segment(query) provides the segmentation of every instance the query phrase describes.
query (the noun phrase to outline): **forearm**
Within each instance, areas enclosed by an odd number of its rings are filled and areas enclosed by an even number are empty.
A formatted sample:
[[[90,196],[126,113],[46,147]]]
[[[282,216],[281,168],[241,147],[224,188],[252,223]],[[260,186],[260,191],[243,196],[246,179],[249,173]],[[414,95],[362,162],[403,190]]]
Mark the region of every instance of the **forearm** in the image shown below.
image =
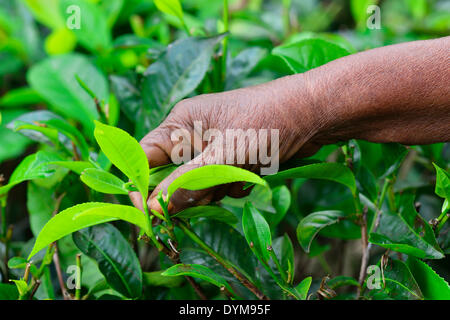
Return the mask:
[[[434,40],[413,42],[374,49],[339,59],[299,76],[306,85],[301,85],[302,91],[306,89],[313,102],[314,113],[319,127],[315,141],[321,145],[354,138],[377,142],[397,142],[405,144],[423,144],[446,141],[450,141],[450,37]]]

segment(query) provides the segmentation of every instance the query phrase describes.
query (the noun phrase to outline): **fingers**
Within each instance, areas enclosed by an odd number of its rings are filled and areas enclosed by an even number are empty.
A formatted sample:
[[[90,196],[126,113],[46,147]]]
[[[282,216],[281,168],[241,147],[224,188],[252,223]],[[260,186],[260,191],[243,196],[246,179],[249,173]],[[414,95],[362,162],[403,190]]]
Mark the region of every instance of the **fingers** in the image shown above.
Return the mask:
[[[141,140],[140,144],[145,152],[151,168],[160,166],[171,163],[170,155],[173,148],[173,143],[170,138],[170,130],[164,126],[160,126],[148,134]]]
[[[212,200],[214,195],[213,188],[201,190],[190,190],[180,189],[174,192],[170,199],[169,206],[168,208],[170,213],[175,213],[192,206],[208,204]],[[162,213],[162,209],[157,199],[156,198],[160,191],[163,190],[163,195],[167,194],[167,189],[174,180],[185,173],[201,166],[201,164],[195,164],[190,162],[179,167],[161,182],[153,191],[149,198],[148,203],[150,209],[155,210]]]
[[[134,206],[138,209],[142,211],[144,211],[143,207],[143,203],[141,194],[138,192],[129,192],[129,197]]]

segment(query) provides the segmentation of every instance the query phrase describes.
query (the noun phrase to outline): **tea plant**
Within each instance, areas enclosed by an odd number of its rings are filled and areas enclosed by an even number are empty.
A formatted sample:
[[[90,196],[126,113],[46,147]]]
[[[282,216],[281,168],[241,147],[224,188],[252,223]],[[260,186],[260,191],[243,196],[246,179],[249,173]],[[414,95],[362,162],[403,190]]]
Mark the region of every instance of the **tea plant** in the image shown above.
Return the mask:
[[[148,209],[147,201],[142,201],[142,211],[131,205],[128,194],[137,191],[143,200],[176,166],[149,167],[149,160],[137,141],[162,121],[178,101],[197,94],[218,92],[268,81],[284,75],[304,72],[359,50],[448,31],[448,26],[439,22],[439,11],[430,5],[421,6],[411,0],[399,8],[388,1],[383,5],[409,18],[411,34],[405,35],[395,29],[395,18],[387,17],[387,29],[369,32],[365,26],[367,1],[350,1],[355,27],[345,36],[325,32],[342,19],[337,12],[346,7],[339,1],[328,3],[316,1],[308,9],[299,1],[251,1],[242,8],[228,7],[228,1],[140,1],[106,1],[64,0],[48,2],[0,0],[0,35],[6,42],[0,47],[2,80],[0,152],[1,171],[0,188],[1,230],[0,299],[295,299],[450,299],[448,276],[450,185],[448,144],[406,147],[398,144],[376,144],[358,140],[323,147],[314,157],[285,163],[278,173],[262,177],[250,171],[227,165],[208,165],[185,173],[170,184],[166,193],[157,195],[163,213]],[[169,214],[168,204],[177,189],[198,190],[235,182],[245,182],[253,191],[243,199],[226,198],[222,201]],[[70,30],[65,20],[77,18],[66,10],[70,4],[81,8],[83,27]],[[303,31],[290,17],[292,12],[299,14]],[[417,30],[424,24],[428,30]]]

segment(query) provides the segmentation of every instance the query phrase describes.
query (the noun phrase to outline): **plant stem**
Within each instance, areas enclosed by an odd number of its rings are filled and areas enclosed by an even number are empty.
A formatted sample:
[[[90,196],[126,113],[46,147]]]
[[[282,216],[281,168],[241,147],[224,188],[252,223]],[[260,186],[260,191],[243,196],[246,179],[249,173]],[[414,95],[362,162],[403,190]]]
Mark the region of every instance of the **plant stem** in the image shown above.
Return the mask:
[[[55,268],[57,272],[57,276],[61,291],[64,300],[68,300],[70,299],[70,295],[65,286],[64,280],[62,274],[60,262],[59,258],[59,254],[57,244],[58,243],[54,242],[55,251],[53,255],[53,261],[55,265]]]
[[[158,194],[157,199],[163,211],[164,217],[164,221],[166,222],[167,226],[167,230],[170,237],[172,239],[176,242],[176,237],[173,231],[174,230],[174,226],[168,211],[168,200],[166,201],[163,196],[162,191]]]
[[[196,293],[200,298],[202,300],[207,300],[207,299],[206,295],[205,295],[200,287],[195,281],[192,277],[188,276],[184,276],[193,288]]]
[[[360,191],[356,190],[353,196],[353,197],[355,208],[357,215],[361,214],[362,210],[361,201],[359,196],[359,192]]]
[[[377,229],[381,218],[382,212],[381,208],[383,203],[389,186],[391,182],[391,180],[387,178],[386,178],[383,185],[382,189],[381,194],[375,205],[376,207],[376,216],[371,228],[370,232],[375,232]]]
[[[7,230],[6,233],[4,240],[5,248],[4,260],[5,268],[5,282],[6,284],[9,280],[9,271],[8,267],[9,253],[9,247],[10,241],[12,237],[13,230],[13,226],[11,225],[10,225]]]
[[[26,267],[24,273],[23,280],[26,282],[28,282],[28,279],[30,271],[31,263],[28,262],[26,265]]]
[[[395,176],[393,176],[388,187],[387,194],[389,203],[389,207],[391,211],[392,212],[396,212],[397,208],[396,209],[395,196],[393,186],[395,182]]]
[[[157,240],[152,228],[152,217],[149,213],[148,207],[146,199],[142,196],[143,201],[142,199],[143,204],[144,212],[147,217],[147,229],[148,229],[147,233],[148,237],[152,240],[153,243],[160,252],[164,250],[164,248],[162,244]]]
[[[442,219],[440,221],[436,228],[436,233],[439,233],[442,228],[447,221],[450,215],[450,213],[446,213]]]
[[[75,75],[75,78],[78,83],[93,100],[95,104],[97,111],[100,116],[101,121],[106,124],[108,124],[108,115],[106,115],[98,98],[96,95],[78,75]]]
[[[41,283],[41,281],[40,280],[36,280],[36,281],[32,289],[31,293],[28,298],[30,300],[32,300],[35,294]]]
[[[447,205],[445,209],[444,207],[440,215],[437,219],[438,223],[439,222],[443,219],[444,219],[445,216],[450,209],[450,205],[448,205],[448,207]],[[446,199],[445,201],[447,201]]]
[[[148,206],[146,201],[143,201],[143,207],[146,214],[148,218],[148,235],[157,248],[159,252],[163,252],[174,264],[180,264],[179,254],[173,249],[169,249],[165,244],[160,242],[156,237],[153,231],[152,226],[152,218],[149,214]],[[167,204],[161,196],[158,200],[162,208],[163,208],[164,216],[162,220],[169,224],[169,229],[166,229],[170,238],[176,241],[175,236],[173,232],[173,225],[168,212],[167,208]],[[197,294],[202,300],[208,299],[199,286],[192,277],[188,276],[184,276]]]
[[[372,247],[372,243],[368,243],[367,220],[364,229],[366,231],[363,231],[363,226],[361,226],[362,230],[362,237],[364,233],[366,239],[367,245],[366,249],[363,251],[363,255],[361,265],[359,283],[360,281],[360,287],[359,285],[357,295],[359,298],[360,291],[362,286],[361,277],[363,278],[362,281],[364,281],[365,276],[369,258],[370,258],[370,251]],[[388,189],[391,183],[390,179],[386,178],[380,196],[376,202],[375,207],[376,205],[376,216],[371,228],[370,227],[370,232],[375,232],[377,229],[381,219],[382,212],[381,207],[383,203]],[[366,218],[363,219],[366,220]]]
[[[274,273],[269,265],[265,262],[261,260],[260,261],[261,263],[266,270],[269,274],[274,280],[281,289],[286,293],[294,298],[298,300],[299,299],[296,293],[297,292],[294,292],[289,288],[282,283],[277,277]]]
[[[360,286],[357,288],[357,292],[356,299],[360,299],[359,298],[361,292],[361,288],[364,281],[366,275],[366,271],[368,263],[369,255],[368,244],[367,221],[367,206],[362,214],[361,229],[362,252],[361,265],[359,279]]]
[[[351,148],[348,143],[347,145],[342,146],[341,149],[344,155],[345,159],[345,164],[351,171],[355,171],[353,169],[353,148]],[[359,191],[356,189],[355,193],[353,195],[353,200],[356,212],[357,215],[361,214],[362,210],[361,201],[359,195]]]
[[[75,296],[75,300],[80,300],[81,294],[81,271],[82,273],[81,264],[81,255],[79,252],[76,256],[76,260],[77,272],[79,269],[79,273],[76,277]]]
[[[5,204],[3,203],[7,201],[1,201],[0,205],[0,209],[2,222],[2,238],[6,238],[7,229],[6,212],[6,203]]]
[[[183,232],[192,240],[196,243],[203,249],[220,264],[228,271],[255,295],[259,299],[264,300],[268,300],[268,297],[263,294],[255,285],[233,266],[216,252],[204,242],[191,230],[183,223],[181,221],[178,225]]]
[[[47,293],[47,295],[50,300],[54,300],[55,298],[54,290],[53,287],[49,268],[45,268],[43,272],[43,278],[42,283],[46,293]]]

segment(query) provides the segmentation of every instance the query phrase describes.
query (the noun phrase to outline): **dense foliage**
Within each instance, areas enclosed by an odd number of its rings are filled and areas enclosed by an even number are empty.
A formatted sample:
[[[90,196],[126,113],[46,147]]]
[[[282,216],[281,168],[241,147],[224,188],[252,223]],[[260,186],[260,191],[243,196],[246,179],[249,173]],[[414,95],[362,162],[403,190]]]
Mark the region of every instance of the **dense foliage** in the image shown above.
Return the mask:
[[[0,174],[1,241],[0,246],[0,299],[229,299],[449,299],[449,227],[446,223],[450,206],[449,144],[405,147],[397,144],[377,144],[353,140],[343,144],[326,146],[311,158],[285,164],[277,174],[262,177],[242,169],[222,165],[207,166],[190,172],[173,181],[167,198],[158,196],[165,214],[142,212],[131,205],[127,192],[139,191],[144,197],[174,169],[174,165],[150,169],[145,154],[137,141],[162,121],[176,102],[186,97],[252,85],[315,68],[337,58],[371,48],[406,41],[450,35],[450,7],[445,1],[405,0],[381,1],[381,29],[368,29],[366,8],[378,0],[329,1],[307,0],[261,1],[171,0],[0,0]],[[168,198],[177,188],[198,189],[240,180],[255,185],[250,195],[243,199],[224,198],[220,203],[188,209],[170,217],[167,211]]]

